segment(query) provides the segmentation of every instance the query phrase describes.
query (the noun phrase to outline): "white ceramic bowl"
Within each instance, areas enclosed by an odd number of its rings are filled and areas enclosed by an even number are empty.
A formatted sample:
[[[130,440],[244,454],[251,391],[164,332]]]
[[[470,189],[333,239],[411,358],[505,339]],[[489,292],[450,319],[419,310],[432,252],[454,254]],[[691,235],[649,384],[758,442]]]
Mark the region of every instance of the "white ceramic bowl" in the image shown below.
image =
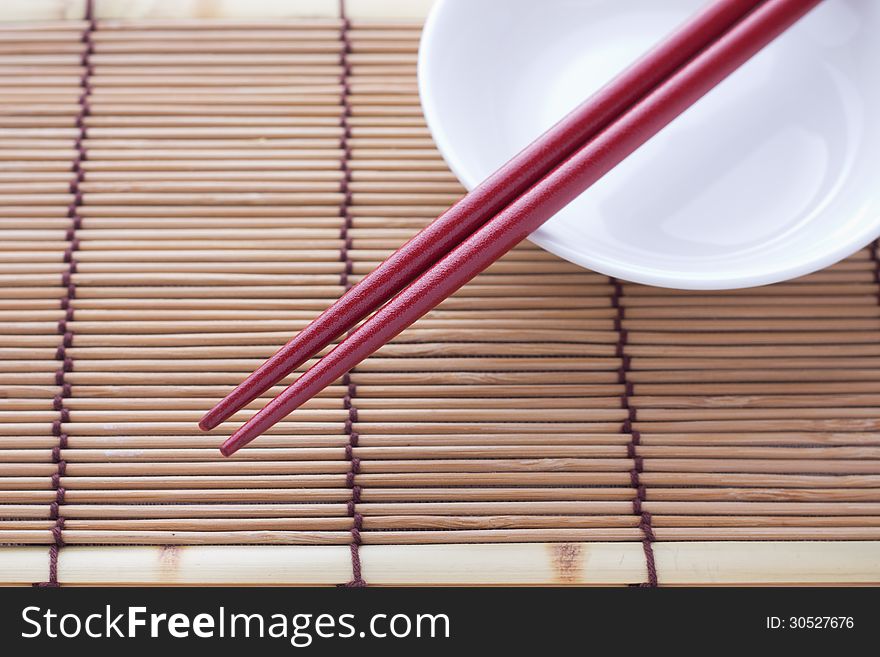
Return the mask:
[[[533,234],[532,241],[575,263],[622,279],[662,286],[693,289],[737,288],[776,282],[826,267],[863,247],[880,234],[880,3],[875,0],[827,0]],[[702,0],[437,0],[425,27],[419,54],[419,89],[427,121],[441,153],[462,182],[470,189],[700,7]]]

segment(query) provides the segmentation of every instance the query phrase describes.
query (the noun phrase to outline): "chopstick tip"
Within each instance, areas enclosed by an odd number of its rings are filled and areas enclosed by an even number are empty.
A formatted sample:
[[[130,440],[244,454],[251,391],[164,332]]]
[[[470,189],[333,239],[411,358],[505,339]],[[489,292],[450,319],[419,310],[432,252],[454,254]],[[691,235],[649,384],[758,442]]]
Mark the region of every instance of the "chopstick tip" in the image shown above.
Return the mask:
[[[223,456],[230,456],[251,442],[260,435],[259,431],[255,430],[246,423],[232,434],[220,447],[220,451]]]

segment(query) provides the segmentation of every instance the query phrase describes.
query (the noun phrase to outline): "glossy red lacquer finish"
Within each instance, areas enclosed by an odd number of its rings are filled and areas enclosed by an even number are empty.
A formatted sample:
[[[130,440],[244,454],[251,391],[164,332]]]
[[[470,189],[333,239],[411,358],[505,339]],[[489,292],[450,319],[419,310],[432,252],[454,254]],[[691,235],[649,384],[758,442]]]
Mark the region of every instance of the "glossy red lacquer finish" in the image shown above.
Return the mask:
[[[542,223],[571,201],[817,4],[821,0],[769,0],[761,6],[591,140],[417,279],[229,438],[220,449],[223,454],[229,455],[265,431],[394,337],[511,249]]]
[[[346,293],[262,365],[201,419],[200,428],[212,429],[271,387],[379,307],[471,234],[622,112],[689,60],[763,0],[721,0],[712,3],[604,87],[567,115],[424,229]]]

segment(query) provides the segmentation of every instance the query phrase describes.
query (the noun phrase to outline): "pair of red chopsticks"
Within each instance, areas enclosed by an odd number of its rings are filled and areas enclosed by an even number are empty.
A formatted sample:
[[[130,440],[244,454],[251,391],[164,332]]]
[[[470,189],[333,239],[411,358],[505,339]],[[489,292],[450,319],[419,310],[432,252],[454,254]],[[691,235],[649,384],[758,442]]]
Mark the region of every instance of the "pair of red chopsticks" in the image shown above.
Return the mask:
[[[820,2],[816,0],[716,0],[495,172],[370,273],[248,377],[201,419],[200,428],[210,431],[266,391],[368,315],[376,313],[234,433],[220,448],[226,457],[240,449],[362,361],[492,264]]]

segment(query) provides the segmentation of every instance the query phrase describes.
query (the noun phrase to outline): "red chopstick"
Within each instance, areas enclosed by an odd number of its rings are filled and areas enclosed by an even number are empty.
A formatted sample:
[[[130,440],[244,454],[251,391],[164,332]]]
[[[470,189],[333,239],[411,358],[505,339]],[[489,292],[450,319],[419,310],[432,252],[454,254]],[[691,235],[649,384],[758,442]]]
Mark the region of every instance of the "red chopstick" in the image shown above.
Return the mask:
[[[575,198],[822,0],[768,0],[642,99],[439,261],[376,313],[230,437],[220,448],[227,457],[257,437],[413,323],[524,239],[535,229]]]
[[[204,431],[212,429],[265,392],[392,297],[511,202],[620,114],[765,0],[716,0],[688,21],[634,64],[562,119],[424,229],[346,293],[249,376],[202,418],[199,425]]]

